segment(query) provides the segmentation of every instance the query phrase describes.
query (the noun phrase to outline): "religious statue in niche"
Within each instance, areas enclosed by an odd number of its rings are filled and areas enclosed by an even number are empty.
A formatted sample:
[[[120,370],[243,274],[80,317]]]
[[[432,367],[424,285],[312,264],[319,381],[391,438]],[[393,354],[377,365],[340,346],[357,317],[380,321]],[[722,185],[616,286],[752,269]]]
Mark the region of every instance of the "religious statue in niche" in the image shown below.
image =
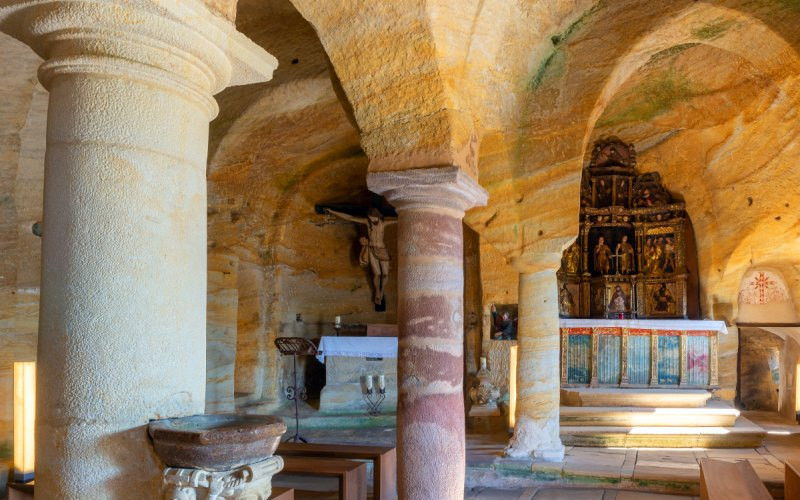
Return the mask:
[[[669,273],[673,272],[676,267],[676,258],[675,247],[673,239],[666,236],[664,244],[664,252],[663,252],[665,261],[662,269],[665,273]]]
[[[623,291],[621,285],[616,285],[613,293],[609,302],[608,308],[609,312],[616,313],[623,313],[628,311],[628,299],[626,295]]]
[[[600,236],[597,244],[594,249],[594,263],[595,271],[602,274],[608,274],[610,269],[611,250],[605,243],[604,237]]]
[[[571,273],[573,274],[579,272],[581,252],[580,248],[576,242],[571,245],[564,253],[562,260],[562,267],[567,273]]]
[[[617,262],[617,272],[620,274],[630,274],[633,270],[634,254],[634,250],[632,246],[628,241],[627,235],[623,235],[620,242],[616,245],[615,254]]]
[[[589,317],[626,318],[687,317],[688,272],[686,262],[688,217],[683,202],[675,200],[663,184],[659,172],[638,172],[636,152],[632,144],[627,144],[616,137],[598,140],[592,150],[590,160],[583,170],[580,189],[580,229],[577,240],[563,253],[558,278],[559,310],[561,316],[575,318]]]
[[[645,242],[644,251],[645,264],[644,269],[644,273],[650,275],[657,275],[661,273],[660,264],[663,253],[662,247],[658,243],[657,239],[647,238]]]
[[[633,187],[633,197],[634,199],[633,206],[637,208],[642,207],[651,207],[669,204],[671,200],[671,196],[662,185],[660,174],[656,172],[650,172],[637,177]]]
[[[564,283],[562,287],[559,292],[559,307],[560,315],[565,317],[569,317],[574,314],[574,306],[575,308],[574,299],[572,293],[569,291],[567,283]]]
[[[384,243],[384,235],[386,226],[397,223],[396,218],[386,219],[378,209],[373,207],[368,210],[366,217],[355,216],[329,208],[323,208],[323,212],[353,223],[365,225],[367,229],[367,237],[360,237],[359,241],[362,246],[359,259],[361,266],[370,268],[373,279],[374,291],[373,300],[376,306],[382,306],[384,302],[384,293],[390,271],[391,257]]]

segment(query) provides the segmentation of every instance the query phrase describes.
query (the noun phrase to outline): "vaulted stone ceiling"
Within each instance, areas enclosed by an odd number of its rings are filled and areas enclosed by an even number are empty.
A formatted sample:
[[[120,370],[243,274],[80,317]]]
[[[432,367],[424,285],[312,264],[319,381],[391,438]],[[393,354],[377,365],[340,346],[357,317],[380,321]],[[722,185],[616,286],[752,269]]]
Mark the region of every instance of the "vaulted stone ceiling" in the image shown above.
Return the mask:
[[[799,178],[793,167],[797,163],[799,122],[791,119],[793,102],[776,83],[747,60],[733,53],[703,44],[684,44],[661,52],[655,55],[622,85],[597,122],[591,140],[616,134],[637,145],[640,169],[660,172],[669,190],[684,199],[694,223],[706,311],[712,311],[714,299],[728,303],[727,297],[736,297],[738,281],[753,261],[780,263],[782,253],[785,266],[796,247],[799,226],[796,211]]]
[[[456,12],[434,2],[411,4],[368,2],[358,9],[301,0],[241,0],[236,18],[239,29],[277,56],[281,64],[271,83],[226,90],[220,97],[221,114],[212,124],[209,167],[212,215],[230,205],[233,212],[247,215],[244,192],[267,201],[253,213],[276,206],[284,192],[307,190],[298,181],[317,168],[329,168],[337,182],[317,184],[319,192],[303,191],[307,202],[363,195],[364,184],[357,185],[371,160],[375,169],[387,158],[399,160],[386,168],[414,165],[417,153],[459,162],[463,146],[475,137],[480,181],[490,192],[490,206],[470,212],[466,221],[509,260],[526,256],[539,261],[553,260],[576,233],[578,180],[588,146],[594,138],[609,131],[640,145],[643,163],[651,156],[671,188],[687,198],[700,237],[716,241],[702,267],[706,287],[720,282],[720,301],[729,301],[742,267],[752,260],[786,261],[797,236],[796,219],[791,213],[797,194],[797,144],[800,4],[793,0],[706,2],[520,2],[468,2]],[[665,90],[675,110],[624,111],[623,100],[635,108],[636,85],[645,96]],[[39,58],[25,49],[20,53],[3,51],[19,82],[31,81],[33,70],[19,71],[13,57],[35,67]],[[658,58],[675,62],[673,80],[648,82],[643,79]],[[696,188],[670,185],[688,176],[688,164],[703,170]],[[326,50],[330,55],[342,92],[331,81]],[[698,85],[702,95],[683,96],[684,85]],[[261,234],[253,249],[275,241]],[[374,31],[378,19],[388,22],[385,32]],[[430,153],[436,144],[447,146],[448,153]],[[797,291],[796,271],[785,273]],[[729,82],[726,88],[709,86],[712,81]],[[411,50],[431,42],[431,50]],[[353,17],[338,24],[339,14]],[[422,75],[416,67],[431,69]]]
[[[478,180],[491,192],[489,207],[470,211],[466,221],[509,260],[550,266],[577,232],[578,186],[586,152],[594,138],[612,132],[640,145],[644,165],[651,156],[671,189],[686,196],[701,239],[720,242],[706,252],[701,265],[705,287],[721,286],[719,302],[731,302],[734,284],[751,254],[774,260],[787,259],[778,249],[794,241],[796,218],[776,213],[777,199],[766,193],[785,193],[784,198],[798,199],[790,167],[796,156],[797,92],[800,4],[793,0],[707,2],[589,1],[516,2],[490,1],[460,3],[455,11],[451,2],[359,2],[352,5],[331,2],[241,0],[236,26],[280,59],[274,82],[255,88],[227,90],[221,97],[222,116],[212,124],[211,175],[218,165],[251,163],[262,143],[277,156],[260,155],[264,163],[251,170],[265,185],[297,187],[280,179],[334,162],[360,171],[403,168],[450,162],[475,172],[467,151],[476,150]],[[688,176],[688,164],[703,169],[695,188],[672,185]],[[337,192],[304,193],[308,201],[348,195],[340,185]],[[728,209],[754,198],[746,218]],[[289,129],[307,135],[294,151]],[[657,76],[667,62],[672,65],[672,81]],[[743,183],[761,191],[757,197],[734,187]],[[655,99],[652,109],[635,109],[639,100]],[[777,217],[784,223],[775,230],[768,223]],[[766,239],[754,227],[761,227],[772,236]]]
[[[530,254],[543,261],[547,254],[557,254],[576,233],[579,179],[594,124],[624,83],[656,54],[686,43],[703,43],[740,56],[772,80],[786,87],[785,93],[791,97],[797,66],[797,32],[789,27],[797,21],[798,9],[778,2],[762,2],[756,7],[750,2],[741,8],[757,9],[755,13],[718,7],[705,2],[602,2],[587,12],[576,24],[553,40],[553,47],[530,82],[528,96],[519,108],[524,118],[520,127],[493,139],[491,151],[481,150],[481,182],[492,194],[489,207],[472,212],[468,218],[471,225],[509,257]],[[704,64],[712,73],[721,61],[716,58]]]

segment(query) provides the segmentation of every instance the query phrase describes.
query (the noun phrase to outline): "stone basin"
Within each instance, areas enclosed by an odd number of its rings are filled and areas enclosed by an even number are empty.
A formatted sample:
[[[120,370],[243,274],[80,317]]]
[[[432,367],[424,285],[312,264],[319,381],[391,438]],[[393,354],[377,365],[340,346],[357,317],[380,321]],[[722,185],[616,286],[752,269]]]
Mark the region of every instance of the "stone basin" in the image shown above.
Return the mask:
[[[287,430],[286,426],[279,417],[259,415],[218,414],[220,415],[198,415],[171,419],[152,421],[149,425],[149,432],[157,454],[168,466],[180,468],[192,468],[210,471],[224,471],[265,460],[273,455],[279,443],[281,437]]]

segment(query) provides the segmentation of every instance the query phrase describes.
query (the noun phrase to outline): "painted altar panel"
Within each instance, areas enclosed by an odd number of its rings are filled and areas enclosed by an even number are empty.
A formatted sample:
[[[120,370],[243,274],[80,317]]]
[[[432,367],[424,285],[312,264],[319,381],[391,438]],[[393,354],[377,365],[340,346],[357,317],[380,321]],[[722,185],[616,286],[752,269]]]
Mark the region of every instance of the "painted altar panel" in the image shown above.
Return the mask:
[[[620,382],[620,362],[621,336],[617,335],[598,335],[598,354],[597,352],[598,382],[601,384],[609,384],[618,385]]]
[[[687,384],[693,386],[704,386],[709,384],[710,370],[709,358],[710,350],[710,346],[709,337],[705,335],[688,335],[686,345],[687,353],[686,357],[687,361]]]
[[[678,385],[680,377],[680,337],[677,335],[658,335],[658,351],[657,374],[659,385]]]
[[[590,367],[592,351],[591,342],[591,335],[569,335],[567,345],[568,352],[566,357],[567,367],[567,382],[570,384],[589,384],[591,375],[591,371]]]
[[[650,367],[651,339],[649,333],[645,335],[630,335],[628,338],[627,362],[629,385],[647,385],[650,381]]]
[[[663,386],[681,388],[712,388],[718,386],[717,359],[718,352],[717,333],[728,333],[723,321],[659,320],[624,320],[560,319],[561,347],[561,385],[566,386],[603,386],[632,387]]]

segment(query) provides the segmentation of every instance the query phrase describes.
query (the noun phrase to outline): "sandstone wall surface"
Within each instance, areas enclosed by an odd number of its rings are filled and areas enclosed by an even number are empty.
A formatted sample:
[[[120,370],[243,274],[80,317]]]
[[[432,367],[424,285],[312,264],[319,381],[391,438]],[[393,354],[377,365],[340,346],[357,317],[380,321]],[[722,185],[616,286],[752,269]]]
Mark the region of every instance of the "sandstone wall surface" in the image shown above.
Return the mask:
[[[41,61],[28,47],[0,33],[0,88],[4,94],[0,109],[0,463],[7,462],[10,466],[13,434],[13,363],[19,361],[34,361],[36,356],[38,317],[41,241],[32,231],[33,223],[42,220],[42,190],[47,94],[37,82],[36,70]]]

